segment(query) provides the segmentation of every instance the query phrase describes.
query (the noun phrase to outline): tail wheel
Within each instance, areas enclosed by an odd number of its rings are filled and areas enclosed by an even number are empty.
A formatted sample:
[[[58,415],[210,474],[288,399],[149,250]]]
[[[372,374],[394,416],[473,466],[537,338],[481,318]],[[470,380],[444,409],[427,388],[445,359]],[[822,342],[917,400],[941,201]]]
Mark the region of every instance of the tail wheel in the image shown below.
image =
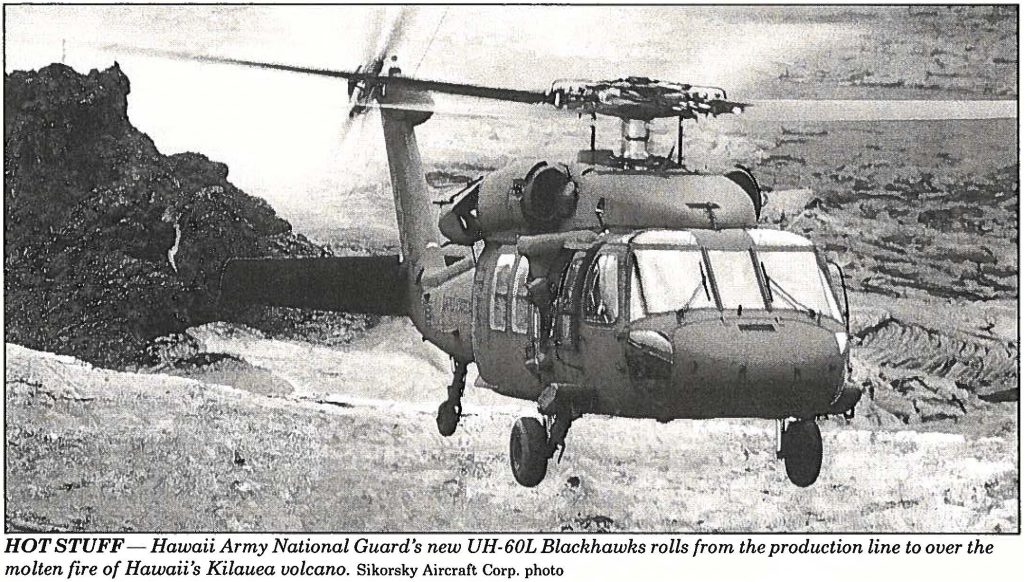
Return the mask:
[[[822,440],[820,430],[814,420],[802,420],[791,423],[782,434],[782,449],[787,475],[792,483],[800,487],[807,487],[814,483],[819,476],[822,463],[823,451]]]
[[[526,487],[534,487],[542,481],[546,474],[549,455],[546,429],[536,418],[524,417],[517,420],[512,429],[510,441],[510,459],[513,475],[520,484]]]

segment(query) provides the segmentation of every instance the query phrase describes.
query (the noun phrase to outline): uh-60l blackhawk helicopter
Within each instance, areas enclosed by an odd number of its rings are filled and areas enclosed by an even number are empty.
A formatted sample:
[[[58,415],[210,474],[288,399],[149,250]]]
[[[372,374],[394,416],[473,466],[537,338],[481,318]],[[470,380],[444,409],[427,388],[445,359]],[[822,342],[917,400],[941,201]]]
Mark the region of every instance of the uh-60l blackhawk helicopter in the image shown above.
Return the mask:
[[[812,242],[793,233],[758,227],[764,198],[752,174],[742,167],[718,176],[689,171],[682,163],[683,120],[741,112],[747,105],[727,100],[724,90],[631,77],[606,82],[557,81],[547,91],[523,91],[403,77],[395,63],[377,59],[355,73],[222,58],[163,53],[207,62],[257,67],[347,79],[352,117],[374,108],[380,110],[400,237],[400,256],[233,260],[224,270],[223,293],[232,299],[278,305],[408,316],[425,338],[451,356],[454,377],[436,417],[441,435],[453,435],[460,419],[468,364],[477,364],[480,386],[508,396],[537,402],[540,418],[524,417],[513,423],[510,441],[511,469],[517,481],[527,487],[540,484],[555,453],[561,456],[571,424],[586,414],[670,420],[745,417],[778,420],[777,452],[792,483],[807,487],[819,477],[823,443],[816,418],[852,412],[861,390],[846,383],[849,355],[845,284]],[[452,197],[436,203],[429,195],[416,138],[416,127],[432,118],[432,92],[555,106],[591,118],[590,146],[572,163],[536,160],[515,163],[473,181]],[[661,118],[679,119],[679,140],[667,157],[649,151],[650,121]],[[621,119],[621,140],[617,151],[597,149],[594,119],[600,114]]]

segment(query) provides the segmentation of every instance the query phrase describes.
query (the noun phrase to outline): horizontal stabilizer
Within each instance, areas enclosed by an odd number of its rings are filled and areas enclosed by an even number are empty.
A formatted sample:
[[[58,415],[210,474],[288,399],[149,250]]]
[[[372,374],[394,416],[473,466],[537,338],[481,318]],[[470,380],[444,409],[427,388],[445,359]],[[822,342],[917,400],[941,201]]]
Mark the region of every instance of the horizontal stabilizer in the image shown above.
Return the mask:
[[[255,304],[386,315],[407,315],[404,294],[406,286],[398,256],[361,256],[355,257],[233,259],[225,265],[221,283],[221,300],[247,304]]]

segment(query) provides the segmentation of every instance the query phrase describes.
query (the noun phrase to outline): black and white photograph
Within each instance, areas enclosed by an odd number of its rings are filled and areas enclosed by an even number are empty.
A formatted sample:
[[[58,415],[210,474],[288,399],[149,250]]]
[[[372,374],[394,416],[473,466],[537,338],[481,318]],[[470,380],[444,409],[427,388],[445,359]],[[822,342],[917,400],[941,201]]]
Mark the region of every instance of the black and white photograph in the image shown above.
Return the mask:
[[[6,534],[143,533],[548,533],[627,543],[626,534],[846,534],[842,543],[868,545],[868,534],[1020,534],[1019,429],[1019,14],[1018,5],[133,5],[4,5],[4,506]]]

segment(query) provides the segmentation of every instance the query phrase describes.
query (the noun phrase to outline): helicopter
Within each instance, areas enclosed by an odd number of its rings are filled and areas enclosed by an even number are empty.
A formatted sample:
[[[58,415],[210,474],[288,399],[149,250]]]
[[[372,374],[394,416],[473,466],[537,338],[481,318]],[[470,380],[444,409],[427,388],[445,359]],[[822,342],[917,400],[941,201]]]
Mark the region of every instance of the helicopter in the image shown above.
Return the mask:
[[[338,78],[348,83],[350,119],[379,110],[399,231],[399,254],[387,256],[233,259],[224,266],[221,294],[230,301],[409,317],[421,336],[452,358],[452,380],[436,413],[439,434],[453,436],[461,419],[469,364],[478,367],[477,387],[536,403],[538,415],[518,418],[510,430],[509,461],[513,478],[526,488],[541,484],[553,459],[562,459],[571,425],[588,414],[669,422],[678,419],[754,418],[776,420],[775,451],[791,483],[804,488],[818,480],[824,455],[818,419],[831,415],[853,416],[862,390],[846,381],[850,372],[849,302],[844,272],[809,238],[758,224],[766,199],[750,169],[738,166],[720,175],[694,171],[683,165],[683,126],[686,119],[742,113],[751,104],[727,99],[725,90],[633,76],[606,81],[558,80],[542,92],[420,79],[403,75],[396,58],[377,57],[353,72],[246,60],[162,52],[158,56]],[[435,114],[435,92],[550,107],[590,118],[590,143],[573,161],[523,160],[477,178],[444,200],[431,199],[415,132]],[[678,120],[678,142],[666,156],[650,150],[651,122],[666,118]],[[620,119],[618,148],[597,148],[597,116]]]

